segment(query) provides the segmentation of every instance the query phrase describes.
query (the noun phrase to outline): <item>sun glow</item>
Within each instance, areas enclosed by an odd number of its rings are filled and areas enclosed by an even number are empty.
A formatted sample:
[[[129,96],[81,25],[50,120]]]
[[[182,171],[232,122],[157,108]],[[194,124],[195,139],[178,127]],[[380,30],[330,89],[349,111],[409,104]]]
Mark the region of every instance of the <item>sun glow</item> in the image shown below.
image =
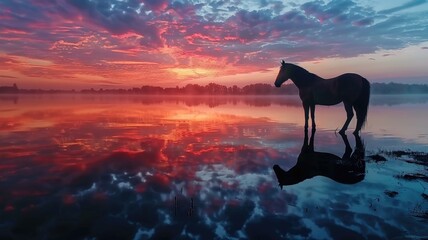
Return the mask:
[[[194,68],[172,68],[168,70],[176,74],[178,78],[184,79],[185,78],[203,77],[212,76],[216,74],[216,71],[212,69],[203,68],[199,68],[198,67]]]

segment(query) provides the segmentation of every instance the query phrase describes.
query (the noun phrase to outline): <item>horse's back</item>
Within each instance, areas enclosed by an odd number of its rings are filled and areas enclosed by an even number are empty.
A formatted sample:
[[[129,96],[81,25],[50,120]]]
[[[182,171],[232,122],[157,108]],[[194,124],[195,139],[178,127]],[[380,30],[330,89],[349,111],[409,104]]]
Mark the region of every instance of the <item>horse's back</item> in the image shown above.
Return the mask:
[[[348,102],[354,102],[358,97],[363,88],[364,83],[362,82],[367,81],[364,77],[354,73],[345,73],[333,79],[333,80],[337,82],[338,91],[343,101]]]
[[[346,73],[341,75],[340,75],[332,79],[333,80],[337,81],[338,83],[344,87],[354,87],[357,85],[362,86],[362,82],[366,79],[365,78],[358,74],[354,73]]]

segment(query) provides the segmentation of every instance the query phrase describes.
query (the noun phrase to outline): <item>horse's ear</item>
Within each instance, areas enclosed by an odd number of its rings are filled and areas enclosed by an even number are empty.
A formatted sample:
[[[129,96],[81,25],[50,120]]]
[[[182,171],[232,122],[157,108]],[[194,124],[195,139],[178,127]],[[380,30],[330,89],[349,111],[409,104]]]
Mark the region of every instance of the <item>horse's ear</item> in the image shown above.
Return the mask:
[[[285,66],[283,65],[285,65],[285,61],[283,59],[281,62],[281,65]]]

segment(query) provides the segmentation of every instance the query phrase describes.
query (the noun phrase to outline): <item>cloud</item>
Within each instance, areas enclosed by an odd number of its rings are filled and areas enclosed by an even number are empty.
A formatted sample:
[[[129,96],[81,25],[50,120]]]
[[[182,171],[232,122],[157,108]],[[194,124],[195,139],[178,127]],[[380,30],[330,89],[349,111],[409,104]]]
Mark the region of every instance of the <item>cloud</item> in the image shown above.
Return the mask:
[[[109,64],[130,65],[157,65],[158,63],[153,62],[137,61],[104,61],[104,62]]]
[[[144,5],[142,6],[146,7],[151,10],[156,11],[160,11],[165,10],[168,5],[168,2],[170,1],[164,0],[144,0],[142,1]]]
[[[17,77],[6,75],[0,75],[0,78],[15,78]]]
[[[396,7],[380,11],[379,13],[384,14],[389,14],[404,10],[410,8],[418,6],[423,4],[427,2],[426,0],[410,0],[412,1],[408,1],[408,2]]]
[[[132,79],[132,85],[141,82],[158,82],[169,83],[170,79],[184,79],[179,74],[164,70],[170,67],[192,69],[215,69],[206,75],[187,76],[188,78],[211,77],[268,70],[277,64],[279,59],[296,62],[303,61],[314,61],[327,58],[347,58],[378,51],[399,49],[426,41],[428,37],[428,21],[423,12],[403,15],[400,10],[424,4],[426,1],[414,0],[397,7],[377,12],[373,7],[367,6],[348,0],[342,0],[325,2],[317,0],[307,1],[302,4],[285,4],[280,1],[257,1],[252,5],[245,1],[207,1],[205,5],[191,1],[117,0],[75,0],[37,1],[24,4],[20,1],[6,0],[0,3],[1,15],[0,34],[0,51],[13,56],[51,61],[56,69],[67,69],[72,64],[77,67],[82,67],[83,74],[96,73],[103,76],[109,64],[108,75],[119,79],[121,74],[125,74],[124,79]],[[24,75],[32,71],[23,67],[18,71]],[[151,63],[159,63],[150,67],[138,63]],[[144,71],[146,78],[139,77],[138,71]],[[49,74],[47,71],[38,75]],[[396,13],[389,17],[388,13]]]
[[[354,25],[357,26],[361,27],[365,26],[370,25],[374,22],[374,19],[370,18],[366,18],[364,19],[358,20],[353,22]]]
[[[95,25],[103,28],[115,35],[120,35],[128,33],[128,32],[137,33],[143,36],[143,38],[140,43],[148,47],[159,47],[163,45],[162,38],[161,40],[159,29],[149,23],[151,16],[150,14],[145,14],[144,8],[138,13],[141,7],[138,1],[128,1],[124,2],[120,1],[100,1],[78,0],[67,0],[70,4],[79,10],[87,21],[91,22]],[[161,4],[158,4],[153,1],[145,1],[146,5],[151,9],[160,9],[164,2],[158,2]]]

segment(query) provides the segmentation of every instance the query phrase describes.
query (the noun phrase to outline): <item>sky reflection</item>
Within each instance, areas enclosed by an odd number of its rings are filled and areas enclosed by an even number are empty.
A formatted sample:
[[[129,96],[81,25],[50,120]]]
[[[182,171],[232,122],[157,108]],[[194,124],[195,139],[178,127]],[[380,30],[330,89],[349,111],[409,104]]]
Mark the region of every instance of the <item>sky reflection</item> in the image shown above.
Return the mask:
[[[255,100],[226,99],[224,103],[217,105],[218,99],[184,98],[156,99],[76,95],[78,96],[20,96],[17,102],[8,100],[1,105],[0,130],[0,238],[63,238],[67,239],[93,237],[100,239],[115,236],[125,239],[167,238],[180,236],[184,238],[199,237],[205,239],[233,237],[256,239],[262,236],[274,238],[390,238],[410,235],[427,236],[424,220],[414,216],[427,210],[427,202],[421,194],[425,191],[422,180],[409,181],[396,177],[404,172],[427,172],[422,165],[412,164],[400,159],[389,159],[385,162],[376,162],[366,157],[364,180],[353,185],[344,185],[322,176],[316,176],[281,190],[272,167],[277,164],[286,171],[295,166],[304,142],[302,110],[292,98],[273,101],[266,105],[247,104]],[[404,138],[406,133],[416,131],[418,124],[410,124],[397,131],[402,134],[393,135],[395,130],[386,125],[381,126],[392,138],[385,138],[376,121],[390,122],[389,115],[379,115],[379,110],[389,113],[400,111],[417,112],[424,107],[424,102],[421,107],[373,105],[367,130],[362,132],[367,156],[380,149],[394,149],[398,146],[413,149],[422,149],[425,138],[418,137]],[[323,114],[344,115],[342,108],[324,108],[317,112],[319,129],[314,138],[314,149],[343,157],[347,147],[340,136],[335,134]],[[398,196],[392,197],[385,194],[385,190],[398,192]],[[354,148],[357,142],[349,136],[350,147]]]

